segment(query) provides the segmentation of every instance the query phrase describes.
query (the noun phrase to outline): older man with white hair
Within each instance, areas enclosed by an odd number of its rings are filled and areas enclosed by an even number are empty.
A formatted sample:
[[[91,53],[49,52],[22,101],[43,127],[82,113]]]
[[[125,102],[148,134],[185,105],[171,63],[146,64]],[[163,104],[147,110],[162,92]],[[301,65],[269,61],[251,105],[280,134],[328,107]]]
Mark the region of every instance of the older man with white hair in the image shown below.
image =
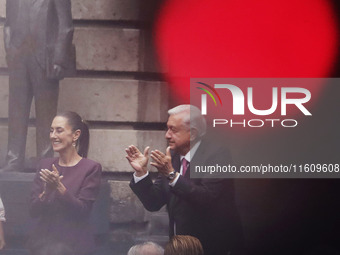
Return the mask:
[[[130,248],[127,254],[128,255],[163,255],[164,253],[164,249],[159,245],[153,242],[149,242],[151,241],[135,245]]]
[[[240,222],[234,199],[234,188],[232,180],[226,179],[190,178],[190,167],[218,164],[222,165],[231,163],[231,158],[229,152],[224,146],[214,143],[206,137],[206,123],[198,108],[190,105],[180,105],[168,111],[169,115],[165,137],[168,141],[169,145],[165,153],[155,150],[151,152],[151,165],[157,168],[159,175],[153,183],[146,166],[149,158],[149,147],[146,147],[143,154],[133,145],[129,146],[126,150],[128,160],[135,171],[130,187],[141,201],[146,209],[150,211],[158,211],[163,205],[167,205],[169,215],[170,237],[174,235],[190,235],[198,238],[202,243],[205,255],[219,255],[236,254],[240,249],[242,242],[242,234]]]

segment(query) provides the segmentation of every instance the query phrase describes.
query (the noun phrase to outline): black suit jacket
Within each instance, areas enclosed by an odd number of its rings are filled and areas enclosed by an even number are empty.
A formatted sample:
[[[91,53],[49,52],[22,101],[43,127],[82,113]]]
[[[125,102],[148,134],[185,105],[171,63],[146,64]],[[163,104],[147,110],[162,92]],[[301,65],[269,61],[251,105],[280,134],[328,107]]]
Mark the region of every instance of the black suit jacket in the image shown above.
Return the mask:
[[[34,54],[40,66],[45,70],[48,54],[47,50],[52,49],[53,63],[65,67],[69,66],[69,56],[72,49],[73,27],[71,9],[71,0],[6,0],[6,6],[5,41],[5,46],[7,54],[16,54],[20,57],[10,56],[18,61],[25,53]]]
[[[234,187],[232,179],[189,179],[190,171],[187,171],[185,176],[180,176],[175,186],[170,188],[169,182],[164,176],[159,175],[153,183],[149,175],[136,184],[133,179],[129,185],[148,211],[158,211],[163,205],[167,205],[170,223],[170,238],[174,233],[174,227],[177,235],[191,235],[197,237],[202,243],[206,255],[213,254],[217,254],[226,255],[230,251],[237,249],[242,245],[243,239],[240,221],[234,198]],[[203,140],[190,163],[190,169],[196,165],[231,164],[231,158],[228,150],[222,146],[218,146]],[[180,155],[174,154],[172,158],[173,167],[179,171],[180,167]]]

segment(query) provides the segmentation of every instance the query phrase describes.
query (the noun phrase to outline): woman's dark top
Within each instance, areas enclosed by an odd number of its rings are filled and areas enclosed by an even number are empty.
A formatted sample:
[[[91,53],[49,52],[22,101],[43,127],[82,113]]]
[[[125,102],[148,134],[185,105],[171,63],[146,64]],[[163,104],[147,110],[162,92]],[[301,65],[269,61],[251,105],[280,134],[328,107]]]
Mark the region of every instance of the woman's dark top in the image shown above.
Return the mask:
[[[39,163],[34,181],[33,190],[31,196],[31,205],[30,212],[32,216],[39,219],[32,233],[31,243],[38,242],[45,240],[50,240],[63,243],[73,248],[76,255],[90,253],[94,248],[94,236],[92,228],[89,222],[89,218],[93,203],[95,200],[99,191],[101,179],[101,171],[102,169],[100,164],[89,159],[83,158],[74,166],[70,167],[65,167],[58,164],[59,158],[42,159]],[[42,202],[38,197],[43,191],[44,185],[39,173],[41,169],[47,169],[51,171],[53,163],[63,177],[61,181],[67,189],[66,193],[62,195],[56,191],[50,193]]]

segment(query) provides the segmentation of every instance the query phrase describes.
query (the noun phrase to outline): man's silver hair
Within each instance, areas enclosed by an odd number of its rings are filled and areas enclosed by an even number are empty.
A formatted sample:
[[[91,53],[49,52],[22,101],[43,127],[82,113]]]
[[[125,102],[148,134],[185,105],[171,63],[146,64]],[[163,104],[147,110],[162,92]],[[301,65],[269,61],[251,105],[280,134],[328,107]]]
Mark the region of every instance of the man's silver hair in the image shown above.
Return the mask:
[[[152,254],[162,255],[164,254],[164,250],[161,246],[156,243],[152,242],[143,242],[145,243],[138,244],[131,247],[128,252],[127,255],[147,255],[149,254],[151,248],[153,252]]]
[[[202,116],[200,111],[197,107],[192,105],[187,104],[185,105],[180,105],[168,110],[168,114],[171,115],[176,115],[182,113],[186,113],[183,118],[184,123],[188,129],[193,128],[195,128],[198,132],[198,136],[201,137],[205,135],[206,131],[206,121],[204,117]]]

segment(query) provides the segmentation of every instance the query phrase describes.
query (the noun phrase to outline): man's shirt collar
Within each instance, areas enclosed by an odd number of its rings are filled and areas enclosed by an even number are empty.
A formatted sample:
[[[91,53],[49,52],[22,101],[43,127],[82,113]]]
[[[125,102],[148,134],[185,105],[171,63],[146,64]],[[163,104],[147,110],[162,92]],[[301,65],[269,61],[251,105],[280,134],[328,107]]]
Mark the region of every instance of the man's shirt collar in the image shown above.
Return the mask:
[[[201,140],[199,140],[190,150],[185,156],[180,155],[180,159],[182,163],[182,159],[184,158],[189,162],[191,162],[191,160],[194,156],[201,142]]]

